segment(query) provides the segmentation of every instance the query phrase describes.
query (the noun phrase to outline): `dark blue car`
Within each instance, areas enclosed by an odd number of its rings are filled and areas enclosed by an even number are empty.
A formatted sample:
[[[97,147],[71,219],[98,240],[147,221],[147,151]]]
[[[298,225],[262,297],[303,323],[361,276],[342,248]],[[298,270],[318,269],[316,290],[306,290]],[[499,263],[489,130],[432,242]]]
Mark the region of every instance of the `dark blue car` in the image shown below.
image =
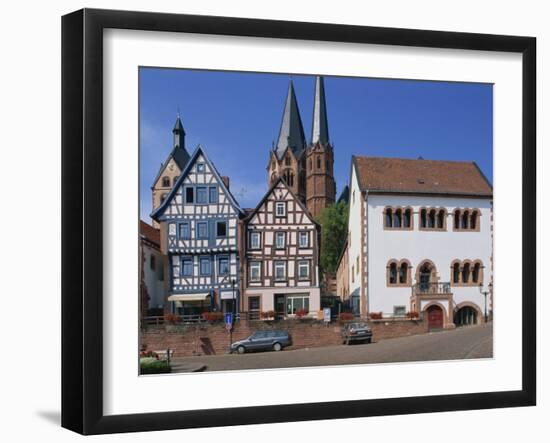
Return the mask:
[[[291,338],[288,332],[283,330],[265,330],[261,331],[257,331],[247,338],[243,340],[237,341],[231,344],[230,352],[236,352],[240,354],[252,351],[263,351],[270,350],[279,351],[286,347],[291,345]]]

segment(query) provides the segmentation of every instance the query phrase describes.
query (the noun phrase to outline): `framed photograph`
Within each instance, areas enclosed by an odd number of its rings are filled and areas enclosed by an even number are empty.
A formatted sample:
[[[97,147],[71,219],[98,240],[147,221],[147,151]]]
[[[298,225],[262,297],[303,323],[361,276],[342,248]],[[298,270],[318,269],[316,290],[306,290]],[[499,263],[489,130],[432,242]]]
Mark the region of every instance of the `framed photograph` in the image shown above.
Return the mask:
[[[524,406],[536,404],[536,229],[535,78],[536,42],[535,38],[250,19],[83,9],[62,19],[62,255],[62,426],[83,434],[94,434]]]

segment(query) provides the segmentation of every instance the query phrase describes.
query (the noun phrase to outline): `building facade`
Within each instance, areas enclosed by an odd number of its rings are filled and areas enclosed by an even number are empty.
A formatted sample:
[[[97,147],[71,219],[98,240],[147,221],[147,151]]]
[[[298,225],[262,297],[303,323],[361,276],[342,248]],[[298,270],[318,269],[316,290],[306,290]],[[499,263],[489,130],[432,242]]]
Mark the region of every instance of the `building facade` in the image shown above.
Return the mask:
[[[278,318],[301,316],[317,316],[320,306],[319,267],[318,269],[320,227],[314,220],[305,206],[283,179],[278,178],[255,209],[245,218],[246,240],[246,263],[243,282],[245,286],[244,308],[248,313],[250,318],[259,318],[262,312],[274,311]]]
[[[238,312],[240,295],[239,286],[239,221],[243,214],[239,206],[203,148],[199,146],[191,156],[178,179],[161,204],[152,214],[152,218],[160,224],[161,240],[161,249],[166,256],[167,298],[171,312],[184,315],[198,315],[205,311]]]
[[[270,153],[267,169],[268,185],[272,186],[281,176],[295,195],[304,203],[311,214],[316,217],[322,209],[334,203],[336,190],[333,171],[334,163],[334,157],[333,148],[329,138],[324,82],[323,78],[318,76],[315,83],[314,106],[311,139],[307,144],[292,81],[290,82],[284,109],[282,121],[277,142]]]
[[[164,259],[160,246],[160,231],[145,222],[140,220],[140,254],[141,258],[140,275],[141,309],[142,317],[149,315],[161,315],[164,307],[164,267],[163,263]]]
[[[381,313],[383,317],[405,316],[417,313],[427,320],[430,328],[451,328],[457,325],[481,323],[492,308],[492,188],[475,163],[364,157],[353,157],[351,167],[348,251],[347,266],[342,266],[338,273],[348,273],[349,293],[357,314],[364,316],[374,313]]]

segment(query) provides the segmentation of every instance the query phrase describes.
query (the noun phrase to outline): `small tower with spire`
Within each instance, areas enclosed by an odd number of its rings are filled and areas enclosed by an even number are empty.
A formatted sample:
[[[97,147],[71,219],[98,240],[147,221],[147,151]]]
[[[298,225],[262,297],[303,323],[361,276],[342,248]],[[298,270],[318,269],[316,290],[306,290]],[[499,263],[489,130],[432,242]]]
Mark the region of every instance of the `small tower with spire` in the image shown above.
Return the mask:
[[[270,153],[269,163],[267,167],[268,183],[270,187],[280,176],[284,179],[286,183],[299,198],[305,202],[305,159],[306,141],[297,101],[292,80],[290,80],[278,138]]]
[[[316,218],[324,207],[326,208],[335,202],[336,189],[333,170],[334,160],[333,148],[330,140],[328,126],[324,81],[323,77],[317,76],[315,81],[315,85],[311,141],[306,150],[305,160],[306,166],[306,205],[311,214]]]
[[[185,132],[178,110],[176,122],[172,131],[173,135],[173,145],[170,153],[166,159],[161,165],[151,187],[152,193],[152,208],[153,212],[160,205],[171,189],[183,170],[188,161],[190,156],[185,146]],[[159,226],[157,222],[153,220],[153,226],[158,228]]]

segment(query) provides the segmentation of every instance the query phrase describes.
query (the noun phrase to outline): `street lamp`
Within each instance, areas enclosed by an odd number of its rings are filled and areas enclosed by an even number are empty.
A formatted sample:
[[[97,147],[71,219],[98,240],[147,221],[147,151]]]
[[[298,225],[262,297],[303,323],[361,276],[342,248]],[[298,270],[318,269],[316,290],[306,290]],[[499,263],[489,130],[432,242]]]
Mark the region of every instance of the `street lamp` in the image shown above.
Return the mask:
[[[492,288],[492,283],[489,283],[487,290],[483,291],[483,284],[479,282],[479,289],[480,293],[484,295],[484,320],[486,324],[488,320],[487,307],[487,295],[491,292]]]

